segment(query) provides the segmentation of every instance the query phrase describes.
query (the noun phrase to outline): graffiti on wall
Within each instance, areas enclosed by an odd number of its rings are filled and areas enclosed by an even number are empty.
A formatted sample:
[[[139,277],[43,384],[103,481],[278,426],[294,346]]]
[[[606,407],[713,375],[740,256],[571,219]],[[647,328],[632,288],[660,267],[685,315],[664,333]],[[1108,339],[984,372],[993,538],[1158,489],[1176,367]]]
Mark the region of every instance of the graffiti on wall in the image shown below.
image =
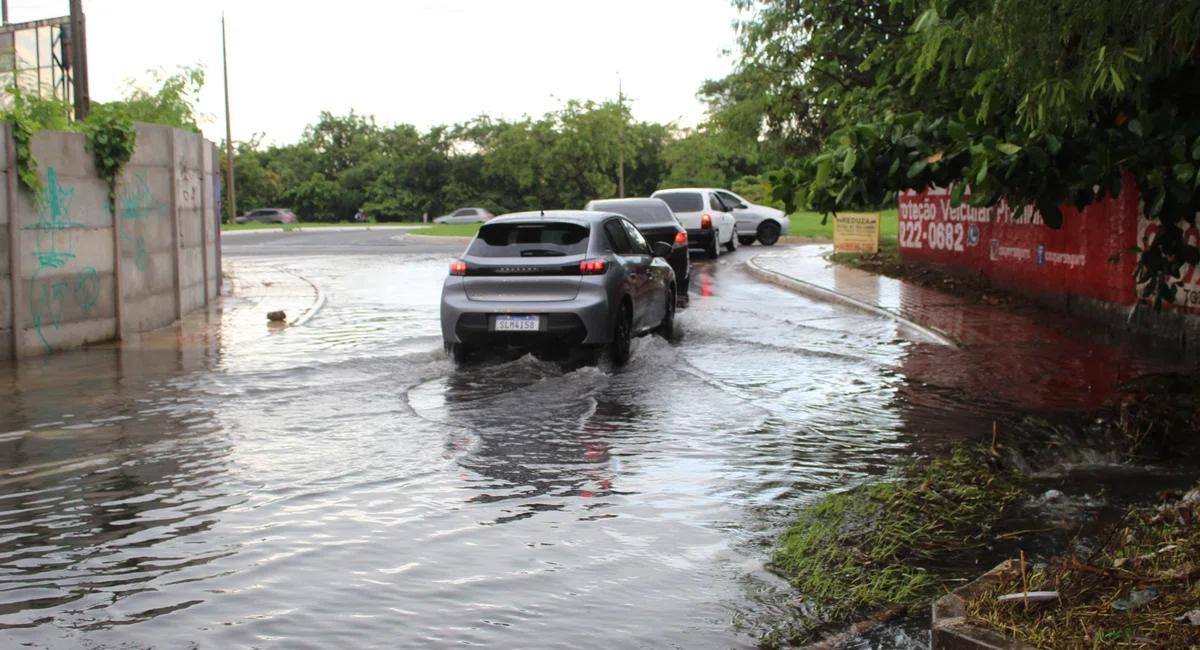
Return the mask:
[[[169,211],[167,207],[159,203],[153,195],[143,174],[135,174],[132,183],[122,183],[120,202],[122,210],[122,217],[120,227],[120,236],[123,240],[131,242],[135,245],[135,255],[134,264],[138,271],[146,271],[148,253],[145,237],[142,233],[134,237],[126,229],[126,224],[147,219],[160,219],[165,217]]]
[[[34,328],[47,350],[53,350],[43,328],[48,325],[57,330],[61,327],[63,308],[68,294],[73,295],[76,305],[84,311],[90,310],[98,303],[100,295],[100,282],[96,268],[89,266],[79,271],[74,282],[63,280],[61,273],[50,279],[41,277],[43,271],[50,269],[62,269],[75,260],[73,229],[83,228],[83,224],[71,221],[74,190],[65,188],[60,184],[55,169],[48,167],[45,188],[40,196],[40,207],[38,221],[24,229],[36,231],[36,248],[33,254],[38,263],[30,282],[29,299]]]

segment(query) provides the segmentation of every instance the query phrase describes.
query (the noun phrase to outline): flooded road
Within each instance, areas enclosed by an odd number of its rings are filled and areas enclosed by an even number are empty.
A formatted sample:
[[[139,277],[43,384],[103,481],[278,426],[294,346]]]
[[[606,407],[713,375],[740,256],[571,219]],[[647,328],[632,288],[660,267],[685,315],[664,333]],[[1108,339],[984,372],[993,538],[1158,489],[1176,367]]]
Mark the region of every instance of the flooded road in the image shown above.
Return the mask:
[[[1006,403],[965,397],[957,387],[930,386],[905,374],[906,362],[922,368],[957,355],[888,320],[814,301],[754,280],[739,266],[757,247],[697,267],[690,307],[679,314],[680,342],[638,339],[630,365],[610,374],[519,357],[454,370],[442,354],[437,303],[448,262],[461,246],[403,241],[402,234],[375,232],[225,237],[226,272],[295,273],[320,284],[328,303],[306,326],[269,331],[262,315],[239,313],[236,302],[134,344],[103,346],[0,370],[0,641],[7,648],[423,648],[465,645],[498,648],[749,648],[758,632],[798,596],[763,567],[789,512],[819,496],[888,472],[895,460],[971,434],[1013,414]],[[920,626],[909,624],[846,647],[926,647]]]

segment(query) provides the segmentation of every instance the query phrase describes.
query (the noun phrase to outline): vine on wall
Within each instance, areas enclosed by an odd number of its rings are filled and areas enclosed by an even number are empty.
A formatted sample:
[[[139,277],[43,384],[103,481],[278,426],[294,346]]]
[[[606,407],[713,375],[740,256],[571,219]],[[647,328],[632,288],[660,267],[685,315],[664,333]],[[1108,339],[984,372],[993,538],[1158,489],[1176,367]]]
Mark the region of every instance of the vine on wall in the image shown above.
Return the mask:
[[[17,172],[21,185],[32,193],[36,209],[42,209],[44,186],[39,173],[39,165],[32,152],[32,140],[40,130],[48,130],[84,133],[88,139],[88,148],[93,154],[95,166],[99,176],[108,182],[110,207],[115,203],[115,183],[124,167],[132,157],[136,147],[136,129],[132,118],[122,105],[96,104],[86,120],[81,122],[70,119],[71,105],[60,99],[28,95],[14,85],[6,89],[12,98],[11,107],[0,114],[0,118],[11,125],[15,148]]]

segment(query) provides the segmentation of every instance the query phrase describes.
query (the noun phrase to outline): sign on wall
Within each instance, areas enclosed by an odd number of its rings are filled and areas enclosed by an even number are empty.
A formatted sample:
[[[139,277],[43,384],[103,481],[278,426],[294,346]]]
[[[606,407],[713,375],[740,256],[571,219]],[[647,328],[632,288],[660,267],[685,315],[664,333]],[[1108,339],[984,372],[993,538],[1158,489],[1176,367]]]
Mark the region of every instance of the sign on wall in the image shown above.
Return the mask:
[[[1127,179],[1127,189],[1118,199],[1106,198],[1082,212],[1063,206],[1064,226],[1056,230],[1045,226],[1039,212],[1028,206],[1016,214],[1005,202],[993,208],[951,207],[949,189],[939,188],[922,193],[908,192],[899,198],[899,248],[903,259],[975,270],[986,276],[1045,293],[1084,296],[1123,305],[1135,303],[1132,273],[1136,262],[1134,256],[1123,254],[1139,240],[1139,197]],[[1195,277],[1196,289],[1200,289],[1200,277]]]
[[[880,213],[841,213],[833,216],[834,221],[833,232],[834,248],[835,252],[870,253],[878,253],[879,249],[880,219]]]

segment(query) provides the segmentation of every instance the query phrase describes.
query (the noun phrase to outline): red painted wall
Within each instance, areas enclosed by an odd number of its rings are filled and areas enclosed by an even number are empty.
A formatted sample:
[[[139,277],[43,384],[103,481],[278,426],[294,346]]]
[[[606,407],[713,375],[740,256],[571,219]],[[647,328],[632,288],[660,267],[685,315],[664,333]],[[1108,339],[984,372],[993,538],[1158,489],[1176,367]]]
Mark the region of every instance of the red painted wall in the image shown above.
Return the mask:
[[[1131,305],[1135,300],[1133,273],[1136,262],[1134,255],[1122,254],[1119,262],[1113,263],[1109,258],[1134,246],[1152,225],[1140,218],[1140,202],[1136,191],[1128,187],[1117,200],[1108,198],[1080,212],[1072,208],[1064,208],[1064,226],[1057,231],[1044,225],[1040,213],[1028,207],[1016,219],[1006,203],[996,208],[950,207],[950,191],[938,188],[919,194],[911,192],[899,198],[899,241],[901,258],[979,271],[989,278],[999,279],[1028,289],[1054,294],[1084,296],[1122,305]],[[1200,274],[1190,268],[1188,276],[1197,276],[1195,288],[1200,290]],[[1196,291],[1194,303],[1200,313],[1200,291]],[[1200,241],[1200,231],[1188,235]]]

